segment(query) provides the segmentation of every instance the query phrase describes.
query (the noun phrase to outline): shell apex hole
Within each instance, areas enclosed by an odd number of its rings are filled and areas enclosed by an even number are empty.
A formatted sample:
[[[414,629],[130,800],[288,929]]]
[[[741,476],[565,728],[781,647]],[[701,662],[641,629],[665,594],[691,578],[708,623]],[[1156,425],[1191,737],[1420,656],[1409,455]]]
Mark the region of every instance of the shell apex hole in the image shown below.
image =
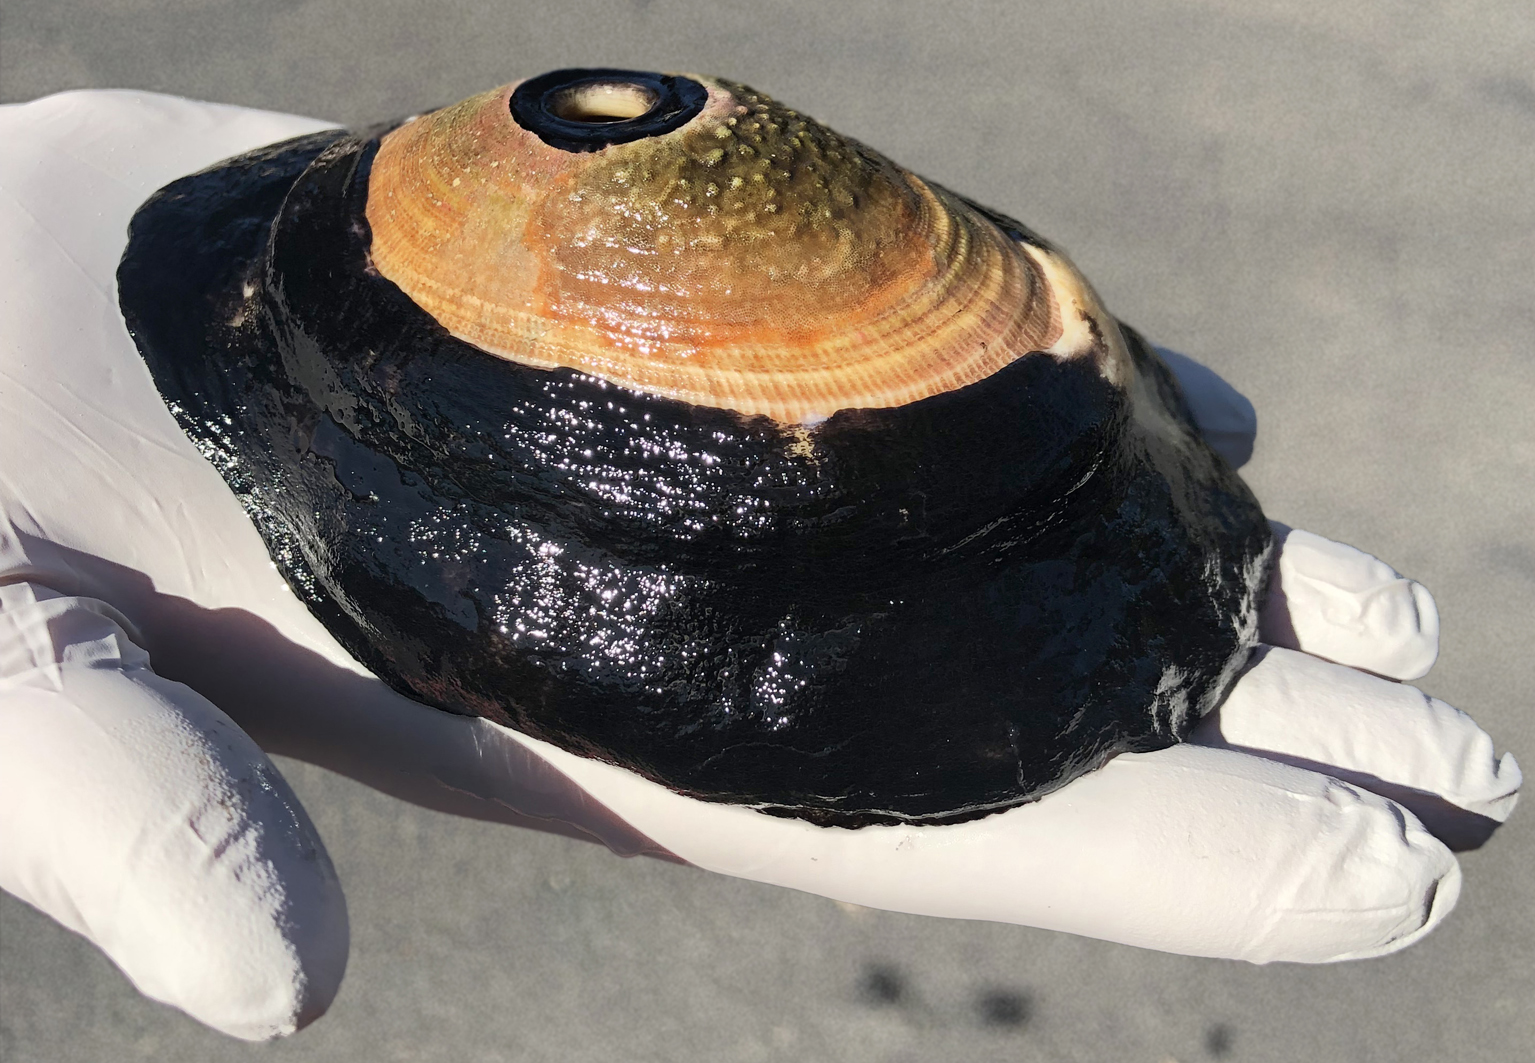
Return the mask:
[[[590,124],[602,124],[628,121],[643,117],[655,107],[659,99],[658,94],[650,87],[632,82],[614,81],[593,81],[568,87],[556,93],[549,103],[549,110],[557,117],[566,121]]]

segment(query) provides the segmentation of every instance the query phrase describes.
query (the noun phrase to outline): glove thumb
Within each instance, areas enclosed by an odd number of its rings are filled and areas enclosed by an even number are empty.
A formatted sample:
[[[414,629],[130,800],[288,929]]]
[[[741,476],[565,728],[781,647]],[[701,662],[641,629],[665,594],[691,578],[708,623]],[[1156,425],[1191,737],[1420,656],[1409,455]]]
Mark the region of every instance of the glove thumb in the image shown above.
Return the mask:
[[[350,938],[344,897],[327,853],[292,791],[264,753],[227,716],[191,689],[153,674],[147,654],[130,640],[128,622],[98,600],[67,597],[35,584],[0,585],[0,886],[97,944],[146,996],[178,1007],[205,1024],[241,1039],[261,1040],[293,1032],[324,1013],[340,988]]]

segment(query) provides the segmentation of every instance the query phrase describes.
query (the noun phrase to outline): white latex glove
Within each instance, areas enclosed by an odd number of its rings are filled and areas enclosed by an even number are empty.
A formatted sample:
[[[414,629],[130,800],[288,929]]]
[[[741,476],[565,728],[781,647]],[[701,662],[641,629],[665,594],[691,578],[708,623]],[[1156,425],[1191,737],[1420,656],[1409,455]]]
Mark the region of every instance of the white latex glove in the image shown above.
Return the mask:
[[[78,91],[0,110],[0,585],[0,837],[0,884],[97,943],[143,991],[233,1035],[258,1039],[291,1031],[325,1010],[345,969],[345,905],[319,839],[261,748],[306,759],[428,807],[597,838],[621,854],[647,853],[893,911],[1022,923],[1192,955],[1315,962],[1379,955],[1417,941],[1453,908],[1462,880],[1448,847],[1476,844],[1512,811],[1521,773],[1468,717],[1395,681],[1426,673],[1437,650],[1437,617],[1427,591],[1354,549],[1284,528],[1275,589],[1261,619],[1267,649],[1188,745],[1117,759],[1040,802],[953,827],[826,828],[682,797],[620,768],[587,760],[489,723],[428,709],[395,694],[349,657],[288,590],[234,497],[173,423],[119,318],[114,277],[132,211],[160,185],[235,153],[324,127],[315,121],[139,93]],[[1202,428],[1233,461],[1246,460],[1256,426],[1249,405],[1206,368],[1170,354]]]

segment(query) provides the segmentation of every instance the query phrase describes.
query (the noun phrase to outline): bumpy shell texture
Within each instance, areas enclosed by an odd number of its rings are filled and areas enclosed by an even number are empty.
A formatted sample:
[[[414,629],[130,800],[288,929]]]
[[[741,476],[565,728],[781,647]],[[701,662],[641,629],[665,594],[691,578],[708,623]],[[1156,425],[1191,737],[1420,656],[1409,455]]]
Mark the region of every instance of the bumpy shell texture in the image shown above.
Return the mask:
[[[616,144],[591,154],[556,150],[510,118],[510,85],[411,122],[385,137],[373,162],[367,212],[376,267],[456,337],[525,365],[573,368],[649,394],[798,422],[848,407],[894,407],[985,378],[1023,352],[1047,348],[1061,332],[1039,271],[1017,244],[972,208],[820,125],[742,86],[710,80],[709,103],[671,136]]]
[[[1197,436],[1172,376],[1137,335],[1111,318],[1066,258],[1018,224],[907,173],[888,160],[751,90],[723,80],[617,71],[556,71],[378,131],[321,133],[240,157],[163,188],[135,217],[118,281],[124,316],[171,410],[243,502],[293,587],[344,646],[397,690],[450,712],[482,715],[577,753],[616,763],[686,794],[836,826],[961,820],[1034,800],[1117,754],[1175,743],[1223,694],[1250,651],[1271,536],[1242,481]]]

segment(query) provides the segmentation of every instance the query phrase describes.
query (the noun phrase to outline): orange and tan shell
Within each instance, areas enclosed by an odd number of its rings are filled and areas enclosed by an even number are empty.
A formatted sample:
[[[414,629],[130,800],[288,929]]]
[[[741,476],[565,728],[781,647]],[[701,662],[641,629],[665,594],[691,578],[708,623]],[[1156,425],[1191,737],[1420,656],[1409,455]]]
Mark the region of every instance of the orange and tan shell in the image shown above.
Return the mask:
[[[1111,380],[1128,370],[1118,329],[1068,260],[1054,251],[1015,241],[970,205],[859,144],[743,85],[688,74],[708,91],[699,114],[671,132],[584,152],[561,150],[519,125],[509,109],[514,83],[407,122],[384,137],[371,170],[366,208],[374,266],[452,334],[493,354],[536,368],[566,367],[647,393],[797,423],[812,423],[840,409],[897,406],[977,381],[1031,351],[1069,357],[1094,352]]]

